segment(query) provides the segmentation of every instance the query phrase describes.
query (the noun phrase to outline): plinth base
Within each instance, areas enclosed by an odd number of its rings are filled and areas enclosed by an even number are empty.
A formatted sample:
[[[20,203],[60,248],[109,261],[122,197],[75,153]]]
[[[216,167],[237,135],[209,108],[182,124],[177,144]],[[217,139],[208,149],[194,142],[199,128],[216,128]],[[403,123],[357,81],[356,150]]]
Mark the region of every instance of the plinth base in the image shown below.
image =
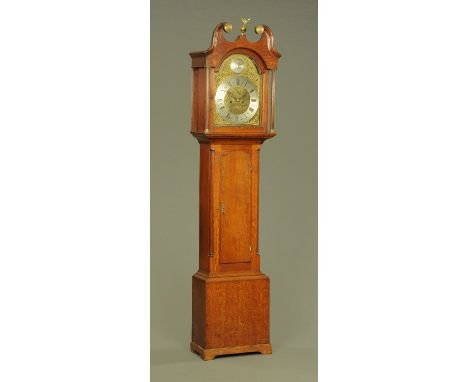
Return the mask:
[[[269,331],[269,278],[265,275],[260,273],[247,275],[219,275],[215,276],[198,273],[193,276],[192,283],[192,327],[191,350],[201,355],[204,360],[212,359],[218,355],[254,352],[260,352],[264,354],[271,354]]]
[[[262,354],[272,354],[272,348],[271,344],[264,344],[241,346],[220,348],[210,349],[205,349],[192,341],[190,345],[192,352],[199,354],[202,359],[206,361],[213,360],[216,356],[225,355],[247,353],[251,353],[258,352]]]

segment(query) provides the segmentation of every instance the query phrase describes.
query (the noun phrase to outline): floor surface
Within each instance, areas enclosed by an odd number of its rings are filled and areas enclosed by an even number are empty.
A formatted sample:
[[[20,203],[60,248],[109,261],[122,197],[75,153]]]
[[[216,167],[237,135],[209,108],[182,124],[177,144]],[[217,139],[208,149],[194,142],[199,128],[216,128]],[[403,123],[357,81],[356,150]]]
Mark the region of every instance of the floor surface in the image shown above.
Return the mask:
[[[151,382],[209,382],[213,381],[234,382],[286,382],[317,382],[317,368],[315,351],[310,348],[275,348],[273,343],[273,355],[263,355],[256,353],[218,357],[211,361],[203,361],[199,356],[192,353],[188,345],[182,348],[153,349],[151,353]]]

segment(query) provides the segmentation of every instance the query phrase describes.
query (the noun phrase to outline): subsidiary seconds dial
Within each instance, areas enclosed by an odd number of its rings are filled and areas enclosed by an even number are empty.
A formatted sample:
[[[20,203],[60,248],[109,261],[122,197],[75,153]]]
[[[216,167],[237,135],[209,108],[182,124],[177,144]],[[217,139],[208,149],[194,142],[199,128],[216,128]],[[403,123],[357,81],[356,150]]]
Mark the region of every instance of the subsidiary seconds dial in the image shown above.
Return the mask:
[[[238,75],[227,77],[218,87],[215,96],[216,109],[219,115],[229,124],[240,124],[248,122],[255,114],[259,106],[259,98],[257,89],[255,85],[245,77]]]

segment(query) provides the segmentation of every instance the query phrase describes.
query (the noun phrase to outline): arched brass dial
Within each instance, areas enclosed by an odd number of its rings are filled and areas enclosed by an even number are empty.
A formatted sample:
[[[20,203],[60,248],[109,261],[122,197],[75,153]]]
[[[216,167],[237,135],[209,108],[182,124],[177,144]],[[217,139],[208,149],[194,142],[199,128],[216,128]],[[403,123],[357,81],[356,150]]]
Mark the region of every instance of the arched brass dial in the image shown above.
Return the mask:
[[[227,57],[223,62],[215,77],[216,84],[215,97],[215,109],[214,121],[216,126],[239,125],[259,126],[262,105],[261,100],[262,79],[253,59],[246,55],[236,53]]]

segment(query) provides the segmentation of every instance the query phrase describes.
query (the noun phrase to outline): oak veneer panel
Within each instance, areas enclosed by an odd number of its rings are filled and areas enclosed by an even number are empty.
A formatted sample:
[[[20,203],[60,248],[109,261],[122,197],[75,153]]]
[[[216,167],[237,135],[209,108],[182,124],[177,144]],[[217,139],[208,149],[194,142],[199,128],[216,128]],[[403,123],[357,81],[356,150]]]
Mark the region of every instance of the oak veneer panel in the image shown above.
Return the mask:
[[[193,70],[192,89],[192,110],[191,131],[193,132],[197,132],[198,130],[198,103],[199,85],[200,81],[199,79],[199,75],[200,69],[198,68],[194,68]]]
[[[210,216],[210,183],[212,178],[210,160],[210,145],[206,144],[200,144],[200,167],[199,190],[199,270],[208,271],[210,259],[209,254],[211,250],[210,247],[210,232],[212,228],[212,224]]]
[[[263,274],[250,276],[207,278],[197,274],[193,276],[192,335],[192,341],[205,349],[216,349],[263,344],[269,344],[269,278]]]
[[[206,348],[219,348],[241,346],[265,343],[269,343],[269,305],[268,301],[269,291],[269,280],[267,278],[258,280],[246,280],[230,282],[223,282],[209,283],[207,289],[207,320],[214,328],[206,333]]]
[[[197,278],[193,277],[192,280],[192,341],[198,343],[201,347],[205,347],[205,303],[206,297],[205,290],[205,286],[203,281]]]
[[[252,218],[252,157],[250,147],[242,149],[231,149],[226,146],[222,149],[221,158],[220,197],[221,204],[220,245],[220,261],[222,264],[237,263],[251,262],[252,246],[251,222]]]
[[[208,108],[208,96],[209,88],[208,84],[209,72],[208,68],[196,68],[193,72],[192,109],[192,125],[191,130],[193,133],[204,132],[207,127],[208,121],[208,116],[207,112]]]

